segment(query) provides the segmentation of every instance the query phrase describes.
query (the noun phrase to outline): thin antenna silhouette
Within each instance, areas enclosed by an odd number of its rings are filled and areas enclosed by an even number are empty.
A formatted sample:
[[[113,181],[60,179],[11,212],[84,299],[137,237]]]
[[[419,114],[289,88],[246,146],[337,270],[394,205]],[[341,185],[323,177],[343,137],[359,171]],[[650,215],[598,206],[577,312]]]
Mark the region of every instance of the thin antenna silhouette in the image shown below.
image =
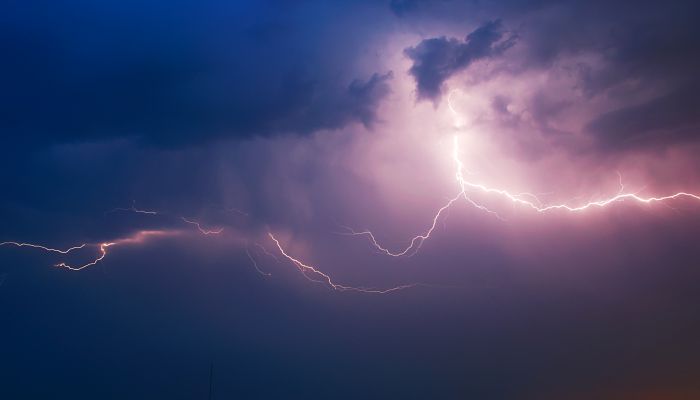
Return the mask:
[[[208,399],[211,400],[213,399],[213,361],[210,365],[209,385],[209,395]]]

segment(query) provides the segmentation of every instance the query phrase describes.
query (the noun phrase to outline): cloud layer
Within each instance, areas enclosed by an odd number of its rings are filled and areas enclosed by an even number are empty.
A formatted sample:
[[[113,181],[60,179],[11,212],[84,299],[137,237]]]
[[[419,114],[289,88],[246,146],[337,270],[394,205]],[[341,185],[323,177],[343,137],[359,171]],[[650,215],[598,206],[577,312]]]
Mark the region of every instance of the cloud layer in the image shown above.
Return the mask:
[[[482,1],[432,0],[143,2],[139,1],[14,1],[0,6],[0,132],[0,241],[17,240],[59,247],[92,244],[64,261],[77,263],[99,254],[99,243],[118,241],[104,261],[77,274],[51,266],[64,259],[25,248],[0,246],[0,344],[0,398],[206,398],[210,365],[214,362],[215,398],[372,398],[560,399],[564,398],[637,399],[647,395],[667,399],[699,398],[700,371],[699,268],[700,206],[686,199],[660,204],[625,201],[585,213],[537,213],[494,192],[470,191],[434,221],[434,234],[413,257],[394,258],[377,251],[365,237],[348,236],[345,228],[371,229],[386,248],[399,249],[430,227],[437,210],[459,193],[457,162],[463,163],[463,178],[549,204],[582,204],[624,191],[644,195],[700,191],[700,77],[700,38],[697,1]],[[272,231],[289,253],[349,286],[384,288],[417,282],[421,285],[383,297],[336,291],[308,279],[269,242]],[[222,234],[204,235],[185,219]],[[143,231],[163,231],[168,235],[138,235]],[[131,206],[159,214],[134,213]]]
[[[416,46],[405,49],[405,54],[414,62],[409,71],[416,81],[417,97],[434,100],[442,94],[443,83],[456,73],[465,69],[473,62],[498,55],[513,45],[516,39],[512,36],[502,41],[504,35],[501,29],[501,20],[495,20],[484,24],[467,35],[463,42],[453,38],[442,37],[423,40]]]

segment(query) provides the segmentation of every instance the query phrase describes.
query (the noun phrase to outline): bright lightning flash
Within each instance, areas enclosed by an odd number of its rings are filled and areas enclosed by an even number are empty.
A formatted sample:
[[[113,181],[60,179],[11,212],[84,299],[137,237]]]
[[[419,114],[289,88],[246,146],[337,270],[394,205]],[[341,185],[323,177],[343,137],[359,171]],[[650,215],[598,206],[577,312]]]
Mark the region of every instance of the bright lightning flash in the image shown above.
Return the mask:
[[[437,210],[428,229],[424,232],[413,237],[405,248],[393,251],[380,244],[373,232],[369,230],[357,231],[348,227],[343,227],[348,231],[344,234],[355,236],[366,236],[374,247],[381,253],[393,257],[410,256],[416,253],[422,245],[432,234],[443,213],[459,200],[463,199],[470,204],[480,210],[493,214],[500,219],[502,219],[497,213],[478,203],[469,197],[469,193],[478,192],[497,195],[515,204],[529,208],[539,213],[561,210],[569,212],[581,212],[594,207],[605,207],[614,203],[629,200],[645,204],[661,202],[682,198],[687,198],[700,201],[700,195],[686,192],[678,192],[673,194],[657,197],[642,197],[637,193],[625,192],[620,174],[620,191],[615,195],[601,200],[593,201],[578,205],[560,204],[544,205],[536,195],[529,193],[522,193],[514,194],[504,189],[496,188],[480,183],[471,182],[465,178],[464,165],[459,156],[460,152],[459,140],[456,134],[453,139],[452,158],[456,167],[455,178],[460,189],[458,194]],[[448,107],[453,116],[455,129],[464,125],[464,120],[454,107],[452,103],[453,90],[448,94]]]
[[[370,242],[379,252],[392,257],[410,256],[416,253],[425,241],[430,238],[443,214],[458,201],[463,200],[480,210],[494,215],[498,218],[502,219],[497,213],[471,198],[469,194],[478,193],[498,196],[515,204],[540,213],[550,212],[558,210],[570,212],[582,212],[590,208],[603,207],[627,200],[645,204],[660,203],[681,198],[687,198],[700,201],[700,195],[684,192],[657,197],[644,197],[632,192],[625,192],[620,175],[620,189],[616,195],[600,200],[574,205],[565,203],[546,205],[535,195],[530,193],[512,193],[506,190],[471,181],[465,178],[465,167],[460,158],[459,137],[454,135],[451,157],[455,165],[455,179],[459,188],[459,192],[438,209],[425,232],[414,236],[405,248],[393,251],[379,243],[374,234],[370,230],[357,231],[345,226],[348,235],[369,237]],[[73,271],[79,271],[98,264],[107,257],[109,251],[115,247],[140,244],[154,237],[178,234],[178,230],[141,230],[130,236],[102,243],[84,243],[64,250],[36,244],[12,241],[0,242],[0,246],[27,247],[64,255],[89,247],[97,247],[98,255],[91,262],[75,266],[62,261],[54,266]],[[329,275],[289,254],[272,232],[268,232],[268,236],[276,246],[282,256],[292,263],[308,281],[324,284],[335,291],[351,291],[376,294],[385,294],[417,286],[420,284],[409,284],[383,289],[348,286],[336,283]],[[203,235],[217,235],[223,232],[224,228],[206,229],[199,222],[183,217],[179,218],[184,222],[193,226]],[[461,129],[465,124],[465,120],[456,110],[452,103],[453,90],[448,96],[448,107],[453,117],[455,129]],[[109,212],[124,211],[152,215],[161,214],[161,212],[138,209],[134,202],[130,208],[117,208]],[[266,276],[272,275],[260,269],[254,255],[246,243],[245,252],[259,274]],[[258,243],[254,243],[264,254],[278,261],[277,257]],[[245,216],[250,215],[235,208],[229,210]]]

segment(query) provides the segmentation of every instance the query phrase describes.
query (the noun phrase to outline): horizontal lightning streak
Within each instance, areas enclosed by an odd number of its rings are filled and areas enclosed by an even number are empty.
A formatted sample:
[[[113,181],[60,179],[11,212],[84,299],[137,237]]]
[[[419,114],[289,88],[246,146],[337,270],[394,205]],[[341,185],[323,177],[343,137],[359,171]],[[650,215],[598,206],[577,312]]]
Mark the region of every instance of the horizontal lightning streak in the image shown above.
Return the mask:
[[[343,234],[355,236],[366,236],[374,248],[383,254],[394,257],[411,256],[418,252],[426,240],[430,238],[443,215],[458,201],[463,200],[478,209],[502,219],[498,213],[468,196],[476,192],[496,195],[517,205],[541,213],[559,210],[570,212],[580,212],[595,207],[604,207],[617,202],[628,200],[644,204],[660,203],[679,198],[687,198],[700,201],[700,195],[684,192],[658,197],[644,197],[636,193],[626,192],[620,175],[620,189],[616,195],[601,200],[591,201],[578,205],[571,205],[570,201],[565,203],[546,205],[535,195],[527,192],[514,194],[506,190],[467,180],[464,174],[474,175],[467,171],[459,156],[460,152],[458,136],[454,136],[452,154],[452,159],[456,166],[455,179],[459,187],[459,192],[436,210],[429,226],[424,232],[412,237],[406,247],[393,251],[379,242],[374,233],[369,230],[356,231],[348,226]],[[175,234],[180,231],[138,231],[134,235],[107,242],[90,244],[86,243],[63,250],[36,244],[10,241],[0,242],[0,246],[28,247],[65,255],[88,246],[97,248],[98,254],[92,261],[76,266],[61,262],[54,266],[74,271],[79,271],[97,264],[104,260],[111,249],[118,246],[141,243],[151,236]],[[268,236],[275,244],[281,255],[293,264],[307,280],[324,285],[336,291],[351,291],[376,294],[384,294],[421,285],[417,284],[402,285],[386,289],[347,286],[334,282],[330,276],[311,265],[305,263],[289,254],[273,234],[268,231]],[[216,235],[222,233],[225,228],[206,229],[197,221],[181,216],[181,220],[195,227],[202,235]],[[150,215],[167,215],[168,213],[138,209],[134,200],[130,208],[116,208],[109,212],[124,211]],[[464,121],[452,104],[452,90],[447,99],[448,107],[454,118],[454,127],[458,129],[464,126]],[[268,276],[272,274],[261,270],[255,256],[260,253],[255,252],[251,253],[251,247],[246,243],[245,252],[259,274]],[[260,244],[254,243],[263,253],[279,262],[277,257]],[[234,207],[227,210],[247,217],[251,215]]]
[[[535,199],[534,202],[522,198],[523,194],[517,195],[512,194],[506,190],[488,187],[486,185],[469,182],[465,180],[461,172],[462,164],[458,157],[459,149],[459,144],[457,136],[455,136],[453,157],[458,166],[457,179],[462,189],[461,193],[466,194],[466,187],[479,190],[485,193],[491,193],[498,194],[517,204],[524,205],[540,213],[560,209],[572,212],[582,211],[592,207],[603,207],[615,202],[627,199],[631,199],[641,203],[648,203],[659,202],[684,197],[700,200],[700,195],[684,192],[680,192],[670,195],[658,197],[644,197],[640,196],[636,193],[624,193],[624,187],[622,184],[620,174],[620,191],[616,195],[603,200],[591,201],[579,206],[572,206],[565,204],[558,204],[546,206],[542,206],[540,201],[535,195],[527,194],[526,195]]]
[[[344,234],[355,236],[367,236],[375,247],[381,252],[387,255],[397,257],[403,256],[409,253],[414,254],[419,250],[425,240],[428,239],[435,229],[442,213],[450,207],[463,196],[461,192],[457,196],[451,199],[443,206],[439,209],[433,218],[432,223],[429,228],[424,234],[420,234],[412,238],[408,246],[404,249],[397,252],[392,252],[387,248],[379,244],[374,234],[370,230],[356,231],[349,227],[344,227],[348,232]]]
[[[118,211],[123,211],[132,212],[140,214],[155,215],[160,214],[156,211],[147,210],[137,209],[135,204],[137,202],[134,200],[131,207],[127,208],[116,208],[108,212],[109,213],[115,212]]]
[[[630,200],[645,204],[665,201],[684,197],[700,201],[700,195],[684,192],[658,197],[643,197],[635,193],[625,193],[621,175],[617,174],[620,178],[620,191],[614,196],[601,200],[593,201],[577,206],[565,204],[544,205],[534,194],[528,193],[513,194],[506,190],[490,187],[483,184],[467,181],[464,177],[464,166],[459,157],[459,146],[458,137],[454,136],[452,157],[456,165],[455,177],[460,189],[459,193],[436,211],[429,228],[424,233],[414,236],[406,247],[396,251],[392,251],[378,242],[375,235],[369,230],[356,231],[351,228],[343,227],[349,232],[345,233],[352,236],[367,236],[370,242],[379,252],[392,257],[410,256],[415,254],[432,234],[441,215],[458,200],[462,198],[478,209],[495,215],[498,219],[502,219],[496,212],[476,202],[468,196],[468,190],[477,191],[489,194],[496,194],[516,204],[527,207],[539,213],[543,213],[556,210],[564,210],[570,212],[580,212],[593,207],[604,207],[619,201]],[[451,104],[449,109],[454,112]]]
[[[182,220],[187,223],[196,226],[196,227],[202,234],[206,235],[219,234],[223,232],[224,228],[222,227],[217,229],[209,230],[203,228],[200,223],[196,221],[190,220],[184,217],[181,217]]]
[[[192,220],[182,216],[181,215],[180,219],[185,222],[189,224],[194,225],[198,231],[204,235],[218,234],[222,233],[224,229],[223,227],[215,229],[206,229],[197,221]],[[168,213],[157,212],[159,211],[143,210],[135,208],[135,200],[130,208],[116,208],[108,212],[109,213],[120,211],[131,212],[139,214],[156,215],[163,215]],[[231,211],[234,211],[243,215],[249,215],[237,209],[231,209]]]
[[[53,252],[63,254],[67,254],[75,250],[84,248],[88,244],[82,244],[77,246],[71,247],[65,250],[57,249],[35,244],[29,243],[23,243],[11,241],[7,241],[9,242],[4,242],[0,243],[0,246],[9,245],[13,245],[19,247],[28,247],[40,249],[49,252]]]
[[[19,247],[28,247],[42,250],[48,252],[60,253],[64,255],[76,250],[94,246],[98,248],[99,254],[96,258],[89,262],[78,266],[74,266],[64,262],[59,262],[53,266],[74,271],[79,271],[97,264],[103,260],[108,255],[108,248],[119,245],[134,244],[142,243],[149,238],[155,236],[162,236],[175,234],[178,231],[150,231],[144,230],[137,232],[131,236],[115,240],[111,242],[105,242],[97,244],[90,244],[86,243],[63,250],[51,248],[44,246],[30,243],[8,242],[1,242],[0,246],[5,245],[13,245]]]
[[[103,260],[107,256],[109,248],[122,245],[127,245],[140,244],[151,238],[151,237],[173,235],[177,233],[177,231],[151,230],[143,230],[127,237],[118,239],[111,242],[104,242],[97,245],[99,249],[99,256],[92,261],[79,266],[72,266],[62,261],[54,266],[74,271],[79,271],[95,265]]]
[[[76,267],[70,265],[64,262],[59,263],[54,265],[55,267],[64,268],[73,271],[78,271],[95,265],[104,259],[107,255],[107,248],[116,244],[114,241],[110,243],[103,243],[99,245],[100,254],[97,258],[90,262],[80,266]]]
[[[268,235],[275,244],[282,255],[294,264],[300,271],[304,277],[313,282],[321,283],[325,283],[333,289],[339,291],[355,291],[364,293],[385,294],[400,290],[418,286],[415,284],[402,285],[386,289],[377,289],[347,286],[339,284],[333,282],[329,275],[317,269],[310,265],[306,264],[295,258],[287,253],[278,240],[270,231]],[[314,279],[308,276],[307,273],[312,273],[319,277],[319,279]]]

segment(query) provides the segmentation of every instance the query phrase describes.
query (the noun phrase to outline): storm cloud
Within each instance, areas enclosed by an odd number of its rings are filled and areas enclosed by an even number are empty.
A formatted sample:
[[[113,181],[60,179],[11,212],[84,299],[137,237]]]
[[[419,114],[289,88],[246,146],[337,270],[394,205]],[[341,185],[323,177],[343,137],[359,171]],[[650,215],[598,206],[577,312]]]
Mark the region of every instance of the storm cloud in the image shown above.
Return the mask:
[[[486,23],[467,35],[463,42],[455,38],[440,37],[423,40],[418,45],[406,49],[405,53],[413,62],[409,72],[415,78],[418,98],[434,100],[440,96],[444,82],[456,73],[465,69],[473,62],[500,54],[514,44],[515,37],[511,36],[501,42],[504,37],[500,19]]]
[[[589,122],[587,128],[597,139],[604,146],[612,148],[624,148],[644,146],[659,144],[697,140],[700,136],[700,86],[696,84],[678,89],[670,93],[639,104],[608,112]]]
[[[26,242],[62,249],[87,244],[69,255],[23,246],[0,246],[0,398],[206,399],[213,365],[213,398],[465,398],[482,400],[700,398],[700,246],[700,200],[685,194],[662,201],[604,201],[624,192],[647,198],[682,192],[700,194],[700,37],[697,1],[549,0],[331,0],[167,1],[23,0],[0,5],[0,242]],[[358,289],[406,288],[379,295],[339,289],[300,263],[317,269],[339,284]],[[60,261],[80,265],[99,257],[104,243],[116,243],[102,260],[78,272],[55,267]],[[286,258],[269,238],[271,232],[298,262]],[[372,230],[375,241],[347,230]],[[598,201],[598,205],[572,212],[567,209]],[[406,256],[388,257],[409,246]]]
[[[14,136],[16,141],[32,144],[71,143],[133,137],[148,144],[171,147],[205,143],[217,139],[241,139],[290,133],[305,135],[323,129],[337,129],[352,123],[359,123],[369,127],[375,119],[375,109],[388,90],[388,71],[359,71],[343,67],[325,69],[343,57],[352,56],[354,41],[362,41],[362,36],[340,38],[330,47],[322,42],[323,32],[332,29],[304,11],[273,2],[254,4],[229,4],[215,1],[195,10],[188,5],[168,7],[161,3],[146,8],[136,2],[98,6],[75,0],[73,6],[44,5],[43,12],[33,12],[30,4],[16,4],[4,11],[0,48],[4,61],[0,67],[0,80],[4,91],[0,104],[0,129]]]

